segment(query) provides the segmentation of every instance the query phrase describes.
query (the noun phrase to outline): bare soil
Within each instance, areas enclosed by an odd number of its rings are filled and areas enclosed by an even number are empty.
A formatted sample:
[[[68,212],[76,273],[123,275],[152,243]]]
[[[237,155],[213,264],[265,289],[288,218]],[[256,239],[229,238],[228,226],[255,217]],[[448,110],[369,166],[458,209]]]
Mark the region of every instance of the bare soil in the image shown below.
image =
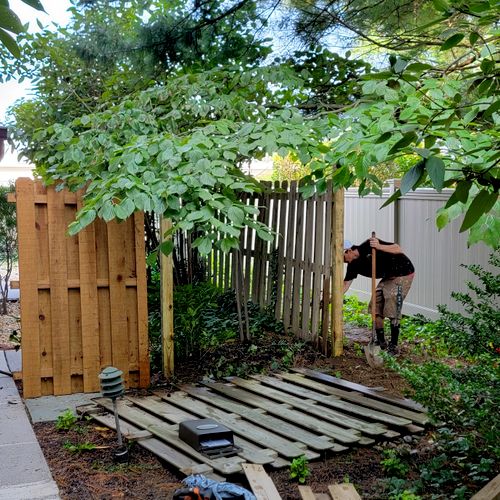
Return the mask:
[[[137,445],[133,445],[130,464],[118,465],[113,463],[113,451],[116,446],[116,434],[89,421],[81,421],[77,428],[69,431],[57,431],[54,423],[34,424],[35,431],[64,500],[128,498],[133,499],[166,498],[181,486],[182,475],[162,463],[158,458]],[[382,480],[384,476],[380,463],[383,458],[383,449],[388,446],[395,446],[395,442],[387,443],[380,442],[376,446],[354,449],[346,453],[326,455],[322,460],[308,464],[311,474],[307,481],[315,493],[326,493],[330,484],[346,481],[353,482],[362,498],[381,499],[386,497]],[[355,382],[374,387],[384,387],[393,394],[404,395],[407,388],[405,381],[388,369],[373,369],[368,366],[362,353],[362,344],[368,343],[369,333],[366,329],[346,328],[347,339],[344,356],[337,358],[328,358],[305,346],[295,358],[295,365],[315,368]],[[285,337],[270,334],[253,342],[258,348],[249,350],[247,346],[237,343],[229,344],[213,352],[204,354],[202,366],[209,367],[222,356],[226,363],[246,363],[250,370],[270,363],[278,341],[282,342]],[[300,498],[297,481],[290,479],[288,469],[269,472],[283,499],[295,500]],[[178,365],[175,382],[196,382],[203,374],[200,370],[200,361]],[[421,456],[429,446],[429,435],[408,437],[398,443],[408,447],[408,452]],[[97,447],[89,451],[70,451],[65,443],[77,444],[91,443]],[[234,477],[229,480],[248,488],[244,477]],[[159,377],[155,380],[156,386],[166,386]],[[292,346],[293,339],[287,338]]]

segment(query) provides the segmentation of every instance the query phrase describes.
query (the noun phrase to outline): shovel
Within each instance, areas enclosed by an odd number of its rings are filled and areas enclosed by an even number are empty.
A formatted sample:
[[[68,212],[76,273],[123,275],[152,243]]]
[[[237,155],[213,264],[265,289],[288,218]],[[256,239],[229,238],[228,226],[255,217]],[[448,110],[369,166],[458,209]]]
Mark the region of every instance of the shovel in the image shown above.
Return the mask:
[[[375,344],[376,338],[376,261],[376,252],[375,248],[372,248],[372,254],[371,287],[372,305],[371,309],[372,323],[372,333],[370,342],[364,349],[367,361],[370,367],[374,368],[381,367],[384,361],[380,354],[381,350],[380,346]],[[375,232],[372,232],[372,238],[375,238]]]

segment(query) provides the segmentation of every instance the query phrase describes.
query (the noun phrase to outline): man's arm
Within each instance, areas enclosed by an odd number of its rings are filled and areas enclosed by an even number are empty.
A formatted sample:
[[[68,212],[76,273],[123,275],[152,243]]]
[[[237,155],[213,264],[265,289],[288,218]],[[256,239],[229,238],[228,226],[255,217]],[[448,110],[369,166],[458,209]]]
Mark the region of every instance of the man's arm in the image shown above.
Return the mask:
[[[344,281],[343,291],[344,295],[345,293],[349,288],[352,283],[353,280],[349,280],[351,281]]]
[[[376,238],[370,238],[369,242],[371,247],[384,252],[394,254],[402,254],[403,252],[401,248],[398,244],[394,243],[388,243],[382,242]]]

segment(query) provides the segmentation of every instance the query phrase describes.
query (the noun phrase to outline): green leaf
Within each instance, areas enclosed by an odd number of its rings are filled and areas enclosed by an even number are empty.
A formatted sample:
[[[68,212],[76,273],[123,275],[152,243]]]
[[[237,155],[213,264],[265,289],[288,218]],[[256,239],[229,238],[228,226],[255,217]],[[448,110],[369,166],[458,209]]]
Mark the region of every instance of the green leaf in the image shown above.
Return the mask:
[[[236,224],[240,225],[244,222],[245,215],[244,211],[240,208],[235,206],[231,206],[228,211],[228,216],[231,221]]]
[[[436,224],[439,230],[443,229],[448,223],[449,221],[449,215],[446,209],[442,208],[437,211],[437,213]]]
[[[16,42],[12,36],[10,35],[4,30],[0,28],[0,41],[14,57],[19,58],[21,57],[21,53],[19,48]]]
[[[387,206],[395,201],[400,198],[401,198],[402,194],[400,190],[401,189],[397,189],[384,203],[380,208],[381,209]]]
[[[10,32],[17,34],[21,33],[24,29],[22,24],[18,17],[11,9],[6,6],[0,5],[0,27]]]
[[[95,210],[91,209],[83,213],[81,217],[79,217],[79,221],[82,227],[82,228],[87,226],[92,223],[95,219],[97,214]]]
[[[211,252],[212,248],[212,240],[208,237],[204,236],[206,237],[200,237],[196,239],[193,243],[193,247],[197,247],[201,255],[207,255]]]
[[[167,256],[171,254],[174,248],[174,242],[170,239],[166,239],[160,244],[159,249],[163,254]]]
[[[223,238],[220,242],[220,247],[224,253],[228,253],[231,249],[238,249],[239,247],[239,240],[235,237],[231,237],[229,238]]]
[[[491,72],[495,69],[495,62],[490,59],[486,58],[481,61],[481,62],[480,66],[481,70],[484,74],[487,74]]]
[[[472,185],[472,183],[473,182],[464,180],[465,181],[462,181],[458,182],[454,193],[458,201],[462,203],[466,203],[468,199],[470,189]]]
[[[418,63],[413,63],[408,65],[405,70],[405,72],[421,72],[426,70],[433,69],[433,66],[432,66],[428,64],[422,63],[416,62]]]
[[[462,33],[456,33],[447,39],[441,46],[439,50],[441,51],[448,50],[454,47],[460,43],[463,39],[466,36]]]
[[[134,212],[135,208],[135,204],[129,198],[125,198],[121,203],[114,206],[114,210],[116,217],[123,220],[127,218]]]
[[[471,32],[469,36],[469,41],[471,45],[474,45],[477,41],[479,38],[479,34],[476,32]]]
[[[42,4],[39,0],[22,0],[24,3],[40,11],[45,12],[44,8]]]
[[[449,9],[449,5],[447,1],[445,0],[432,0],[432,2],[436,10],[443,12],[447,12]]]
[[[299,188],[299,192],[301,193],[303,197],[307,199],[314,195],[315,189],[315,188],[314,184],[305,184]]]
[[[494,102],[484,111],[483,116],[486,118],[490,117],[493,113],[497,112],[500,108],[500,100],[498,100]]]
[[[148,266],[152,266],[156,263],[157,259],[158,253],[157,251],[153,251],[147,256],[146,261],[146,262]]]
[[[406,147],[412,143],[417,137],[417,136],[414,132],[411,132],[407,133],[399,140],[392,146],[388,153],[388,155],[390,155]]]
[[[424,161],[420,161],[420,162],[413,166],[402,178],[400,190],[402,195],[404,195],[412,189],[415,189],[421,177],[424,170]]]
[[[203,185],[207,185],[212,187],[215,186],[216,182],[217,182],[215,178],[210,174],[206,172],[205,172],[200,176],[200,180]]]
[[[393,135],[393,133],[391,132],[385,132],[376,139],[375,144],[377,144],[385,142],[390,139]]]
[[[445,172],[445,165],[442,159],[434,156],[431,156],[425,160],[425,167],[434,187],[440,192],[443,187]]]
[[[461,226],[459,232],[464,232],[476,223],[481,216],[491,210],[498,198],[498,193],[492,193],[486,190],[481,190],[473,200],[467,211]]]

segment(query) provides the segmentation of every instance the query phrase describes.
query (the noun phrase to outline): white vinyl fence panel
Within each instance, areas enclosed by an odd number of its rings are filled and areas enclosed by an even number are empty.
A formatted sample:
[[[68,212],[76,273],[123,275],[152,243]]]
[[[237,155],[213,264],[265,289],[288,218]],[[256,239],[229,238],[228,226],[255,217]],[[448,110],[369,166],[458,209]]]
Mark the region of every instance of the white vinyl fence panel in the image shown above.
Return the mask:
[[[461,264],[479,264],[488,270],[492,267],[487,262],[492,249],[481,243],[467,248],[467,233],[459,233],[462,218],[453,221],[439,232],[435,223],[436,211],[445,204],[453,190],[443,190],[442,194],[432,189],[420,188],[407,194],[398,201],[380,210],[380,208],[394,190],[394,184],[385,190],[382,197],[372,195],[362,198],[358,196],[357,189],[346,190],[345,203],[345,237],[357,245],[371,236],[373,230],[380,239],[392,242],[397,242],[414,264],[416,273],[412,288],[404,304],[403,313],[410,315],[419,313],[431,319],[438,317],[437,304],[446,304],[453,310],[461,310],[460,305],[451,298],[451,291],[467,291],[467,281],[473,280],[474,276],[471,272],[461,266]],[[358,277],[351,286],[350,291],[364,300],[370,300],[370,278]]]

